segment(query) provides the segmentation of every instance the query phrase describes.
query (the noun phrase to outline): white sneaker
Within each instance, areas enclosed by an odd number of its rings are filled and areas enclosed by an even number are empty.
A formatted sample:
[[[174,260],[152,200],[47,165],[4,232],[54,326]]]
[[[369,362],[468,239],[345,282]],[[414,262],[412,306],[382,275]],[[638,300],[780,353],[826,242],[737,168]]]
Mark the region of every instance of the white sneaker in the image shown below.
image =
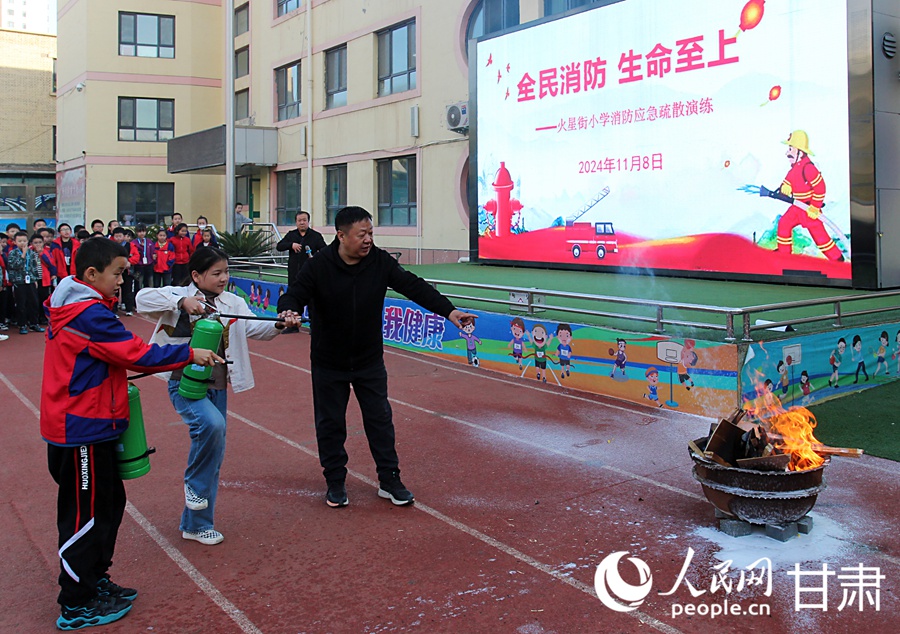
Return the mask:
[[[8,335],[2,334],[0,334],[0,341],[3,341],[8,339],[9,338]]]
[[[206,545],[215,545],[220,543],[224,540],[224,536],[213,528],[196,532],[183,531],[182,535],[184,539],[197,541]]]
[[[196,511],[203,510],[208,507],[208,499],[198,495],[185,483],[184,487],[185,501],[185,505],[188,509]]]

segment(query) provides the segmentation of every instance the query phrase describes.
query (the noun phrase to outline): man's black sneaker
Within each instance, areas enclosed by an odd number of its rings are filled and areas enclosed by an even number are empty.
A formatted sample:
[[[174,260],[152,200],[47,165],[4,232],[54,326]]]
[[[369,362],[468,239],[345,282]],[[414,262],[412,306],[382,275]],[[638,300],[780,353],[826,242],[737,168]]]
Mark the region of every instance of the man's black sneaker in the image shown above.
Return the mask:
[[[349,504],[347,493],[344,481],[332,481],[328,483],[328,488],[326,496],[326,503],[329,507],[338,508],[346,506]]]
[[[138,595],[138,591],[136,589],[120,586],[106,577],[102,577],[98,582],[97,587],[99,596],[110,596],[131,601],[135,600]]]
[[[81,605],[72,607],[68,606],[61,606],[61,614],[58,618],[56,624],[58,629],[66,631],[107,624],[118,620],[125,616],[132,607],[131,601],[111,596],[98,596]]]
[[[384,479],[380,479],[380,485],[378,493],[379,497],[390,499],[393,504],[398,505],[406,505],[414,502],[414,496],[403,484],[400,479],[398,472],[393,472]]]

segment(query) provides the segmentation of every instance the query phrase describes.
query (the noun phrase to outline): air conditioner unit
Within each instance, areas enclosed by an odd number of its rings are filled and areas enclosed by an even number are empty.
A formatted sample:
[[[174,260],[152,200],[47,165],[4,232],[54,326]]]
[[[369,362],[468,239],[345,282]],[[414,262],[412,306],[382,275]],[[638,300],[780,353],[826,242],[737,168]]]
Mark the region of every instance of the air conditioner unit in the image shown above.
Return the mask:
[[[446,124],[448,129],[452,131],[464,134],[468,131],[469,126],[468,105],[466,101],[462,101],[446,106]]]

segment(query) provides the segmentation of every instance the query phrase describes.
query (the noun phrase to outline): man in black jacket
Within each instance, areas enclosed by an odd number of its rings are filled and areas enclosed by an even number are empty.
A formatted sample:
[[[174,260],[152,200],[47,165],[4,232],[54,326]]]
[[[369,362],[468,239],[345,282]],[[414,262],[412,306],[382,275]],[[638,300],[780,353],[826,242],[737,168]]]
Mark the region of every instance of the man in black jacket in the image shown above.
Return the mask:
[[[346,411],[352,386],[362,412],[364,428],[376,466],[380,485],[378,495],[398,505],[411,504],[415,497],[401,482],[391,409],[387,392],[387,374],[383,359],[382,315],[385,295],[388,286],[425,308],[448,319],[459,328],[475,319],[475,315],[456,310],[451,302],[421,278],[403,269],[392,256],[374,245],[372,217],[364,208],[352,206],[340,210],[335,219],[336,239],[302,268],[295,282],[279,300],[278,311],[299,311],[305,304],[310,306],[311,330],[311,368],[316,432],[320,461],[327,484],[326,504],[334,508],[348,505],[345,483],[348,456],[344,446],[346,439]]]
[[[295,284],[299,272],[302,268],[304,263],[322,249],[326,248],[326,243],[321,233],[309,227],[310,214],[305,211],[298,211],[295,217],[296,229],[289,231],[276,246],[276,251],[289,251],[288,266],[288,286]],[[293,327],[284,329],[285,335],[299,332],[299,328]]]
[[[295,216],[296,229],[289,231],[276,246],[276,251],[289,251],[288,268],[288,285],[294,284],[298,274],[304,263],[322,249],[326,248],[326,243],[321,233],[309,227],[310,214],[305,211],[299,211]]]

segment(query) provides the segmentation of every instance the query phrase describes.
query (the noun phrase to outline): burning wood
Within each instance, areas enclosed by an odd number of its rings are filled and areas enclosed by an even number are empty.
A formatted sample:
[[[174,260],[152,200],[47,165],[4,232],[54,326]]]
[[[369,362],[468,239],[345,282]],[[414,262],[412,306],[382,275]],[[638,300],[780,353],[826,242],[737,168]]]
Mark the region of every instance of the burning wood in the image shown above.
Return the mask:
[[[800,471],[816,468],[825,462],[824,456],[860,457],[864,451],[860,449],[828,447],[815,438],[813,431],[817,424],[814,415],[807,409],[799,407],[784,410],[776,397],[770,393],[747,405],[746,410],[740,409],[714,426],[703,450],[695,445],[691,450],[699,457],[725,466],[764,471]]]

